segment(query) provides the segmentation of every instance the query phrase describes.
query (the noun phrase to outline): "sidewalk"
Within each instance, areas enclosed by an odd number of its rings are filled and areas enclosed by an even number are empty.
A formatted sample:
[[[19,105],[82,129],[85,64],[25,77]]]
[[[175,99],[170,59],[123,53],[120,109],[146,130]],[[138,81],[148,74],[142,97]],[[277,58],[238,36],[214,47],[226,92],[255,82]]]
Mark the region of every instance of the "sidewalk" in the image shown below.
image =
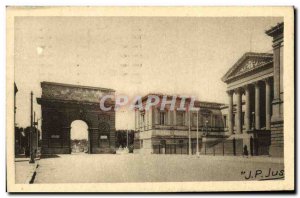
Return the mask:
[[[34,175],[39,162],[39,158],[37,158],[35,159],[35,163],[31,164],[29,162],[30,158],[20,157],[16,158],[15,159],[15,171],[16,169],[15,176],[16,177],[15,180],[16,184],[21,184],[30,183]]]
[[[196,160],[207,160],[226,161],[232,161],[247,162],[254,163],[252,162],[263,163],[268,163],[283,164],[284,162],[284,158],[277,157],[261,156],[250,156],[246,157],[240,156],[234,156],[224,155],[226,156],[218,155],[214,155],[216,156],[210,155],[205,155],[201,154],[198,156],[194,154],[193,155],[189,155],[183,154],[185,155],[164,154],[148,154],[147,156],[155,155],[158,156],[163,156],[172,158],[173,156],[174,158],[177,157],[184,158]],[[136,154],[133,155],[141,155],[136,153]]]
[[[193,155],[189,157],[197,158],[205,160],[206,159],[218,160],[231,161],[236,161],[253,162],[270,163],[284,163],[284,158],[275,157],[263,156],[250,156],[246,157],[240,156],[225,156],[215,155],[217,156],[209,155],[201,155],[198,157],[195,155]]]

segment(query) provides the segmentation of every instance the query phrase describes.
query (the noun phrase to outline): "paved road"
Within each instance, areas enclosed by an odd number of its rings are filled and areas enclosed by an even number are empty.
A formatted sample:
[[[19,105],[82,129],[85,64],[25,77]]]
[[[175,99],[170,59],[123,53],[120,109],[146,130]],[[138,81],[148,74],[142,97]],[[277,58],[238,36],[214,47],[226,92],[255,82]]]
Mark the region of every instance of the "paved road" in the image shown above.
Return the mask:
[[[199,156],[201,157],[182,155],[148,155],[130,154],[122,155],[96,154],[92,155],[84,154],[74,154],[70,155],[61,155],[51,158],[40,159],[39,166],[34,183],[80,183],[119,182],[152,182],[206,181],[213,181],[244,180],[249,175],[249,171],[252,171],[252,175],[258,170],[259,175],[255,178],[249,179],[265,179],[269,172],[269,168],[275,172],[283,169],[283,163],[279,162],[282,160],[272,160],[269,158],[249,158],[235,157]],[[242,170],[246,173],[241,175]],[[273,176],[277,178],[280,176]]]
[[[15,180],[17,184],[23,184],[27,182],[31,179],[34,169],[35,171],[36,164],[30,164],[29,161],[31,159],[23,157],[25,158],[16,158],[15,161]]]

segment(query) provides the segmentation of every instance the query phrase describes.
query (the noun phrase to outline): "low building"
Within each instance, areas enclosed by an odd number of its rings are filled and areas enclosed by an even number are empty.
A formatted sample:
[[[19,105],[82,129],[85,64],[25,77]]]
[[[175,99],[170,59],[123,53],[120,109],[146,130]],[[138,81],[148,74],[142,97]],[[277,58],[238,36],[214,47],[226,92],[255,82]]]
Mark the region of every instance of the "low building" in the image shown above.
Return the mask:
[[[218,141],[225,138],[224,120],[221,111],[221,107],[225,105],[219,103],[195,101],[193,106],[200,109],[197,114],[197,111],[188,109],[190,100],[187,98],[185,106],[187,110],[179,110],[179,105],[182,98],[177,96],[175,108],[173,110],[170,108],[171,104],[167,104],[163,110],[161,110],[161,102],[154,106],[148,110],[143,109],[143,110],[136,109],[135,114],[135,127],[134,148],[134,152],[138,153],[161,154],[186,154],[190,152],[194,154],[196,153],[197,137],[197,125],[198,123],[199,152],[205,152],[205,144]],[[159,97],[161,101],[164,95],[156,94],[149,94],[142,99],[143,106],[145,106],[149,95],[155,95]],[[168,101],[172,100],[172,96],[168,96]],[[191,141],[191,147],[189,147],[189,136]]]

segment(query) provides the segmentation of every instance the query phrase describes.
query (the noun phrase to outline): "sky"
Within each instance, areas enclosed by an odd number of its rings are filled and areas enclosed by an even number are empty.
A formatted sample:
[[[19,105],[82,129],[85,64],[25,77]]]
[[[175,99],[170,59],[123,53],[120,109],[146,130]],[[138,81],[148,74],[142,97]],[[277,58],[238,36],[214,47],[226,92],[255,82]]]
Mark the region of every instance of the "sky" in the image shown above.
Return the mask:
[[[30,125],[30,91],[34,92],[34,98],[41,96],[40,82],[45,81],[109,88],[116,90],[116,94],[126,95],[130,97],[152,93],[176,94],[194,96],[198,99],[204,101],[227,103],[226,84],[221,81],[222,77],[235,62],[246,52],[272,52],[272,39],[265,34],[266,30],[282,21],[282,18],[266,17],[253,17],[249,18],[243,17],[228,18],[198,17],[17,17],[15,21],[15,48],[14,53],[15,79],[18,89],[17,98],[17,110],[16,121],[19,126],[25,127]],[[116,129],[134,128],[134,113],[126,111],[116,112]],[[38,119],[41,115],[41,110],[35,99],[34,106]]]

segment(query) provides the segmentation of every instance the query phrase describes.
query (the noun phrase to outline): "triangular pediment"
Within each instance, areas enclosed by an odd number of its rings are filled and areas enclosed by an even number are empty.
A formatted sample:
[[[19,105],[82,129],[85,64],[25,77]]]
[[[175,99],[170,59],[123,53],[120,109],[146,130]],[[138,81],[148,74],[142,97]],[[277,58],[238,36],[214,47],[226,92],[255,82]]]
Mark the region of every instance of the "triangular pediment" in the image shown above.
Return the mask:
[[[271,63],[273,60],[273,55],[268,53],[255,53],[250,52],[246,53],[232,66],[224,76],[222,79],[225,83],[226,82],[229,80],[257,69],[262,67],[267,64]]]

